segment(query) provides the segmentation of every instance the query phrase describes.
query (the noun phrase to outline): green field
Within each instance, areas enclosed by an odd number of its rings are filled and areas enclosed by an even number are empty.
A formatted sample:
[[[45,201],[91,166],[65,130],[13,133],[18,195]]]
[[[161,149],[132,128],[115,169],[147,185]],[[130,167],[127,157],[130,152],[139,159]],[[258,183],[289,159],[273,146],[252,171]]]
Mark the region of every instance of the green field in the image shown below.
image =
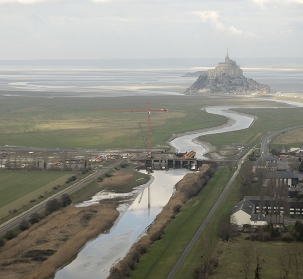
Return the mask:
[[[152,147],[167,146],[165,142],[171,135],[176,133],[216,126],[228,122],[225,117],[209,114],[199,108],[212,105],[252,105],[269,104],[269,102],[246,98],[208,97],[179,96],[169,97],[164,96],[142,97],[96,98],[66,98],[62,99],[11,97],[0,96],[0,146],[9,145],[36,147],[87,148],[105,149],[112,148],[145,148],[139,127],[139,121],[146,136],[147,126],[147,112],[137,113],[129,111],[136,109],[147,110],[147,102],[150,102],[152,109],[168,108],[168,113],[151,113],[152,138],[151,138]]]
[[[163,237],[152,245],[147,254],[142,257],[142,260],[138,266],[131,274],[131,278],[166,278],[169,273],[187,245],[205,218],[230,178],[232,174],[229,169],[220,169],[204,188],[200,192],[197,196],[193,198],[183,206],[181,211],[165,230]],[[201,256],[198,252],[198,258],[195,258],[191,263],[192,266],[186,268],[184,277],[183,270],[181,270],[182,276],[177,278],[190,278],[189,275],[198,263],[197,259]],[[216,239],[217,239],[216,234],[210,234]]]
[[[302,123],[302,116],[303,108],[281,108],[277,109],[261,108],[263,109],[257,108],[252,109],[246,108],[248,109],[232,109],[238,112],[243,113],[249,114],[257,117],[252,126],[249,129],[221,134],[223,135],[219,137],[216,135],[210,135],[201,137],[202,140],[208,141],[217,146],[228,144],[237,143],[247,143],[253,145],[259,143],[264,134],[284,128],[303,124]],[[301,138],[297,138],[293,137],[293,142],[302,142]]]
[[[48,192],[52,191],[55,186],[59,185],[63,185],[69,177],[73,175],[73,173],[45,171],[41,172],[15,171],[5,171],[1,170],[0,173],[0,218],[2,218],[15,209],[18,209],[29,203],[32,200],[37,200],[40,195],[44,196]]]

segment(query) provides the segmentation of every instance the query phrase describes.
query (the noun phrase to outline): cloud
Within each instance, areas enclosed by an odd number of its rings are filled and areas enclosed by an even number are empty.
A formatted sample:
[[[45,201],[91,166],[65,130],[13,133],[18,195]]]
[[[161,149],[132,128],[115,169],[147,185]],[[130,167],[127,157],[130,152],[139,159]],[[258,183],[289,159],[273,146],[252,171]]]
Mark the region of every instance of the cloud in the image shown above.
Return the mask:
[[[195,12],[192,12],[192,14],[199,16],[202,21],[202,22],[210,24],[210,26],[216,30],[217,31],[226,31],[230,33],[231,35],[240,36],[244,35],[245,36],[249,36],[254,37],[256,36],[252,33],[245,31],[239,29],[233,26],[227,27],[220,21],[219,17],[219,13],[216,11],[199,11]]]
[[[90,0],[93,2],[105,3],[116,2],[122,2],[133,1],[131,0]]]
[[[276,0],[253,0],[253,2],[254,2],[258,5],[263,9],[265,8],[265,5],[267,2],[274,1]]]
[[[283,4],[283,2],[287,4],[288,3],[292,3],[303,4],[303,0],[287,0],[283,1],[279,0],[253,0],[253,2],[254,2],[263,9],[265,8],[265,4],[269,3],[282,4]]]
[[[243,35],[251,37],[256,37],[256,35],[250,32],[245,31],[235,28],[237,27],[231,26],[228,29],[228,30],[232,35],[236,35],[237,36]]]
[[[299,4],[303,4],[303,0],[288,0],[291,2],[298,3]]]
[[[238,29],[233,26],[230,26],[228,29],[230,32],[231,33],[235,35],[242,35],[243,33],[243,31]]]
[[[219,13],[216,11],[198,11],[196,12],[191,12],[195,15],[199,16],[201,20],[205,23],[209,23],[213,28],[220,31],[221,30],[225,30],[225,27],[219,19]]]
[[[11,3],[29,4],[33,4],[39,2],[43,2],[46,0],[0,0],[0,4]]]

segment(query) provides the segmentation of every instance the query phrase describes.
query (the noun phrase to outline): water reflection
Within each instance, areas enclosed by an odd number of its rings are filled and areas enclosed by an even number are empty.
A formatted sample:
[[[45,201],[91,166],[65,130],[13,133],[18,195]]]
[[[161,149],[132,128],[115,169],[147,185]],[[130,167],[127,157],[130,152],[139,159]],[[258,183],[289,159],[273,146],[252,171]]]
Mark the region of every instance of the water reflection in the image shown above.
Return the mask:
[[[106,278],[109,274],[110,267],[116,262],[125,256],[131,246],[151,223],[161,211],[164,205],[166,205],[172,194],[176,183],[182,179],[185,174],[189,172],[187,169],[177,169],[179,170],[155,171],[152,175],[154,179],[150,186],[145,188],[142,194],[138,195],[132,204],[117,223],[108,234],[101,235],[97,238],[86,245],[79,253],[75,260],[61,270],[57,272],[55,278],[74,278],[72,279],[81,278]]]

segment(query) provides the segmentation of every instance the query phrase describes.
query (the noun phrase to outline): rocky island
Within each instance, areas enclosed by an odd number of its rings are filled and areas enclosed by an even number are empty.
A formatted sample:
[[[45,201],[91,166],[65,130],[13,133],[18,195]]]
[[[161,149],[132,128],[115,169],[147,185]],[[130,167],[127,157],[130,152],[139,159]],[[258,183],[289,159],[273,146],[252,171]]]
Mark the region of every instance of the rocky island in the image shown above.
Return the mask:
[[[235,94],[266,94],[270,92],[270,87],[266,85],[261,84],[252,79],[243,76],[243,70],[237,65],[235,61],[231,60],[227,51],[227,54],[224,62],[219,63],[215,69],[210,69],[204,74],[200,75],[196,82],[185,91],[185,94],[192,95],[197,95],[205,93],[212,93]]]

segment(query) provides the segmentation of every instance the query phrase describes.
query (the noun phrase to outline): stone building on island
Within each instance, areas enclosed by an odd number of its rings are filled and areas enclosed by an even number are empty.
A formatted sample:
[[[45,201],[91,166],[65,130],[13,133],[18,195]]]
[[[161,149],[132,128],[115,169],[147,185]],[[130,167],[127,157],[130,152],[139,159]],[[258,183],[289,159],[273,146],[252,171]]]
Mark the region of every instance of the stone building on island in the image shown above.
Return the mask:
[[[213,82],[217,79],[219,81],[223,81],[226,76],[234,77],[243,76],[243,70],[237,65],[235,61],[234,61],[229,58],[228,51],[225,60],[225,62],[220,62],[216,68],[214,69],[209,69],[207,73],[207,78],[209,82]]]
[[[192,95],[196,95],[206,93],[213,93],[236,94],[265,94],[270,92],[270,88],[266,85],[260,84],[252,79],[244,77],[242,69],[237,65],[235,61],[231,60],[227,51],[227,54],[225,58],[225,62],[220,62],[215,69],[210,69],[204,74],[199,76],[198,80],[190,87],[185,91],[185,94]]]

